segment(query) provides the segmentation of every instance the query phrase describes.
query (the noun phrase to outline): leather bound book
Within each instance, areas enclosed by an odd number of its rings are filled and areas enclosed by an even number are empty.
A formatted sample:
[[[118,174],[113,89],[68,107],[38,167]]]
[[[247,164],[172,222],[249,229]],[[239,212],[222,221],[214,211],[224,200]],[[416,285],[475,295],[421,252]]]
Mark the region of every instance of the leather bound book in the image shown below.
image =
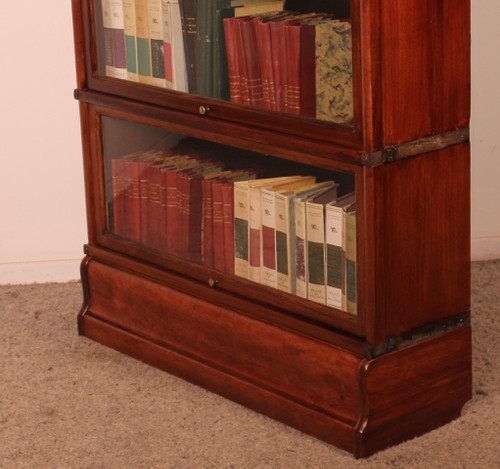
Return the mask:
[[[160,167],[156,164],[151,164],[146,168],[147,180],[147,187],[148,193],[147,204],[148,206],[146,224],[146,235],[143,241],[146,245],[160,249],[163,247],[162,240],[162,217],[161,186],[161,178]]]
[[[123,6],[123,0],[111,0],[111,22],[113,42],[113,61],[115,78],[127,79],[127,70],[126,57],[125,40]]]
[[[224,32],[226,40],[226,48],[228,68],[230,100],[236,103],[242,103],[241,84],[241,77],[240,64],[238,54],[238,45],[236,23],[235,17],[231,18],[226,18],[223,20],[224,28]]]
[[[102,0],[101,4],[102,8],[103,41],[103,54],[102,58],[104,61],[105,75],[111,77],[115,77],[114,61],[113,38],[112,23],[111,0]]]
[[[221,180],[215,180],[212,186],[213,196],[213,236],[214,242],[213,246],[214,258],[214,268],[215,268],[221,271],[226,271],[224,243],[224,220],[223,209],[222,186],[225,182]]]
[[[221,189],[223,216],[224,240],[225,271],[233,275],[235,271],[234,264],[234,183],[231,181],[222,185]]]
[[[249,96],[249,104],[256,107],[265,107],[262,85],[262,80],[255,28],[251,17],[245,17],[240,19],[239,25],[241,36],[241,42],[244,54],[244,60],[246,68],[246,74],[245,72]]]
[[[135,0],[136,27],[137,41],[137,57],[139,82],[147,84],[151,84],[152,82],[150,33],[148,9],[148,0]]]
[[[152,84],[155,86],[166,87],[167,85],[165,77],[164,39],[164,26],[163,15],[162,0],[148,0],[148,6],[150,33],[151,61]]]
[[[197,29],[197,0],[179,0],[180,13],[181,17],[184,46],[186,61],[188,88],[189,93],[197,94],[196,71],[196,51]]]
[[[347,21],[330,20],[316,25],[316,32],[316,118],[341,124],[351,125],[354,117],[353,104],[352,54],[351,26]],[[330,85],[336,82],[336,86]]]
[[[112,211],[113,215],[113,224],[112,228],[114,233],[119,236],[126,238],[128,237],[127,220],[127,212],[126,208],[128,183],[126,169],[126,161],[122,158],[115,158],[111,162],[113,193],[113,207]]]
[[[127,179],[127,187],[126,210],[128,218],[128,238],[133,241],[140,242],[141,240],[141,224],[140,201],[140,161],[136,160],[137,156],[132,156],[126,157],[126,163],[125,163]]]
[[[202,185],[202,263],[207,266],[213,268],[214,266],[214,259],[213,244],[214,240],[213,235],[213,194],[212,189],[213,179],[204,179]]]
[[[125,37],[126,62],[127,72],[127,79],[130,81],[138,81],[137,64],[136,32],[135,5],[135,0],[123,0],[124,29]]]
[[[307,267],[308,273],[307,286],[308,292],[307,297],[311,300],[326,305],[325,253],[325,205],[337,199],[337,187],[334,188],[306,202],[306,218],[307,224],[306,228],[307,244]]]

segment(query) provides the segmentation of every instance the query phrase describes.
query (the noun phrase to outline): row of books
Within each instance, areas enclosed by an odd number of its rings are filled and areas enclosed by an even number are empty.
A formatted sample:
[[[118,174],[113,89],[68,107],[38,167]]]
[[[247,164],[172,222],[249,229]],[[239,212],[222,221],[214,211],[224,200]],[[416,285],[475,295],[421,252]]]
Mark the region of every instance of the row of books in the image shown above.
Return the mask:
[[[277,12],[224,20],[231,101],[287,113],[303,115],[340,124],[353,124],[352,52],[350,23],[325,14],[299,14],[295,12]]]
[[[151,247],[171,253],[192,261],[355,314],[356,310],[356,238],[354,193],[337,198],[338,184],[332,181],[318,182],[311,176],[289,176],[259,179],[257,171],[252,169],[226,170],[221,161],[201,159],[197,155],[162,151],[141,151],[111,160],[113,195],[111,226],[115,234]]]
[[[287,113],[300,114],[342,124],[351,124],[353,119],[351,27],[349,21],[333,19],[332,15],[283,11],[285,0],[95,0],[101,9],[105,73],[109,76],[231,101]]]
[[[111,164],[113,195],[112,214],[112,227],[115,234],[140,243],[225,272],[234,273],[233,195],[233,181],[256,178],[256,170],[225,170],[222,162],[214,160],[200,160],[197,155],[162,151],[140,151],[112,160]]]
[[[96,4],[101,8],[105,73],[109,76],[181,91],[188,91],[186,63],[179,0],[97,0]]]
[[[356,314],[356,239],[355,194],[349,193],[337,198],[338,185],[334,181],[316,182],[315,177],[302,176],[234,182],[235,275],[323,304]]]

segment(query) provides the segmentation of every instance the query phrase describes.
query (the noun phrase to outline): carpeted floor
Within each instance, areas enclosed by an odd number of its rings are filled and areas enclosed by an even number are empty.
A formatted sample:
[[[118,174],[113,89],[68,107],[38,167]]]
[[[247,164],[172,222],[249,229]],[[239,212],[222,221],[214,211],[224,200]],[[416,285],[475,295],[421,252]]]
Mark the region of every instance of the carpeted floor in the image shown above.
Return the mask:
[[[462,417],[439,429],[413,440],[379,453],[367,460],[355,460],[351,455],[233,403],[77,335],[76,316],[81,304],[81,287],[79,283],[0,286],[0,467],[7,469],[133,468],[218,469],[393,468],[460,468],[489,469],[500,468],[500,356],[497,347],[500,324],[500,261],[473,263],[472,274],[474,398],[464,407]]]

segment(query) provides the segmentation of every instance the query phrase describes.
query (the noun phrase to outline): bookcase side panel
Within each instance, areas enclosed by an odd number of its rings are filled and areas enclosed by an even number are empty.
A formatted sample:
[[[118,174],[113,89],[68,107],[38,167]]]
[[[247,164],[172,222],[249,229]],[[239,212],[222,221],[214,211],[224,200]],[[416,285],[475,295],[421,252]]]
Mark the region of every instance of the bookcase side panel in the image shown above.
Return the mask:
[[[470,311],[470,177],[469,144],[462,144],[439,151],[380,166],[385,192],[377,211],[383,219],[383,226],[378,245],[383,246],[383,264],[379,270],[385,292],[385,329],[386,337],[394,335],[462,313]]]
[[[383,7],[381,24],[382,38],[382,47],[383,145],[387,146],[413,140],[423,136],[438,134],[448,130],[468,127],[470,111],[470,7],[469,0],[406,0],[394,2]]]

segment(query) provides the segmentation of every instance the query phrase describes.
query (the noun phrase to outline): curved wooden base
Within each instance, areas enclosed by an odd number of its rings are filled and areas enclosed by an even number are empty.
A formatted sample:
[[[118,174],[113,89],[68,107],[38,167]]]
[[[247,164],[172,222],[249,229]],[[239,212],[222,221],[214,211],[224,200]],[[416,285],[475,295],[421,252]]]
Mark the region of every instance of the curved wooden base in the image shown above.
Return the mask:
[[[350,452],[357,457],[365,457],[379,450],[435,428],[457,417],[462,407],[471,397],[471,328],[466,326],[401,350],[370,360],[341,346],[277,325],[257,320],[241,313],[188,295],[172,288],[86,257],[81,266],[84,289],[84,304],[79,315],[79,332],[105,345],[180,377]]]

